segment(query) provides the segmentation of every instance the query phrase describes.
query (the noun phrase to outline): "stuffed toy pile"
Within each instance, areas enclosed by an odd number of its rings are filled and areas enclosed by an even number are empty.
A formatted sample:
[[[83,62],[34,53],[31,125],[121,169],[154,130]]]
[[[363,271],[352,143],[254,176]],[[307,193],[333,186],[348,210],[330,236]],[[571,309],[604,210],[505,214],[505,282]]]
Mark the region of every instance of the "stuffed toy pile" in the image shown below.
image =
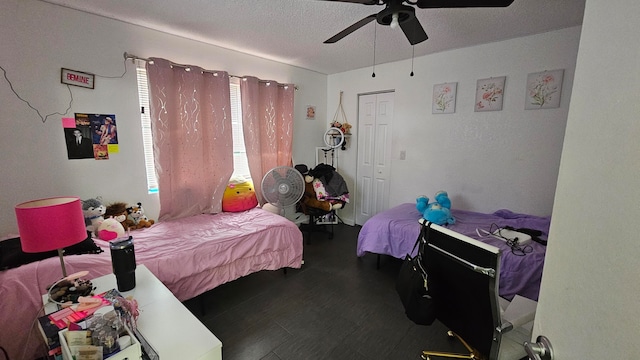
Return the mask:
[[[451,206],[451,202],[446,191],[440,191],[435,194],[435,201],[430,203],[429,202],[429,198],[423,195],[416,199],[416,208],[422,215],[425,220],[440,225],[447,225],[454,224],[455,220],[451,214],[450,210]]]
[[[124,236],[126,231],[140,229],[149,227],[155,223],[155,221],[147,217],[140,201],[133,206],[123,202],[115,202],[105,206],[102,201],[102,197],[98,197],[85,200],[82,200],[82,205],[87,231],[90,231],[96,238],[109,241]]]
[[[305,182],[305,189],[304,194],[300,202],[303,212],[308,214],[313,212],[313,209],[317,209],[324,213],[334,210],[342,208],[349,202],[349,193],[345,182],[341,175],[337,173],[333,167],[325,164],[319,164],[313,169],[309,169],[305,164],[299,164],[294,167],[303,175]]]

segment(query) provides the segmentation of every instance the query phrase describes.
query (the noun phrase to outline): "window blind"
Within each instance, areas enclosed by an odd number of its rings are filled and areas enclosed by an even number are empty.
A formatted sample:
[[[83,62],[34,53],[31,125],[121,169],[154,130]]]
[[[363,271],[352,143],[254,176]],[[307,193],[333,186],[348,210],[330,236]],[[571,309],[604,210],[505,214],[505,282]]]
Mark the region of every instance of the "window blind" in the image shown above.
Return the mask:
[[[140,61],[136,61],[136,65],[138,89],[139,100],[141,113],[141,122],[143,141],[145,164],[148,192],[151,193],[158,193],[158,186],[154,161],[152,136],[149,103],[148,80],[144,62]]]

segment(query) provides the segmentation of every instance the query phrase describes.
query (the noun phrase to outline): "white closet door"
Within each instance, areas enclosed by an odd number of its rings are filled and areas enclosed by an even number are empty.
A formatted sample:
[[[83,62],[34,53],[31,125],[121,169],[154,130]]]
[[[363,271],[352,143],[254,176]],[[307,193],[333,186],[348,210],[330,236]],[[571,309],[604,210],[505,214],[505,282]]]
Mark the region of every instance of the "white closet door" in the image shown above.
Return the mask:
[[[389,183],[391,159],[391,127],[393,116],[394,92],[372,94],[359,96],[358,121],[358,132],[357,190],[356,197],[356,224],[362,225],[373,215],[388,208],[390,187]]]

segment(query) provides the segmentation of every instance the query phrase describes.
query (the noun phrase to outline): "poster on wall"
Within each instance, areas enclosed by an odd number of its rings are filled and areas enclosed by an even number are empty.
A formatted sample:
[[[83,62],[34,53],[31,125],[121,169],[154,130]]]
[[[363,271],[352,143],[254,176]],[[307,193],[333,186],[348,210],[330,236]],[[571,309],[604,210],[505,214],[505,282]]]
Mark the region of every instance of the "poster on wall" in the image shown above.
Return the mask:
[[[539,109],[558,108],[560,105],[560,100],[563,78],[563,69],[560,70],[546,71],[528,74],[527,83],[525,109]]]
[[[76,114],[76,119],[80,116],[85,117],[90,119],[94,144],[105,145],[118,144],[117,129],[116,124],[115,115],[108,115],[94,114],[90,115],[86,114]]]
[[[433,89],[432,110],[432,114],[447,114],[454,113],[455,111],[456,100],[457,82],[453,83],[449,83],[439,84],[434,85]]]
[[[113,153],[118,152],[118,144],[117,129],[115,119],[115,115],[111,114],[106,115],[97,114],[76,113],[74,118],[63,118],[62,121],[67,147],[68,159],[83,159],[92,158],[98,160],[105,160],[109,158],[109,153]]]
[[[75,118],[63,118],[62,120],[64,133],[66,144],[68,159],[79,159],[94,158],[93,151],[93,144],[91,138],[91,130],[90,123],[81,119],[77,122]]]
[[[481,79],[477,81],[476,96],[475,104],[474,108],[475,112],[490,111],[497,111],[502,110],[504,90],[506,76],[494,77],[486,79]]]

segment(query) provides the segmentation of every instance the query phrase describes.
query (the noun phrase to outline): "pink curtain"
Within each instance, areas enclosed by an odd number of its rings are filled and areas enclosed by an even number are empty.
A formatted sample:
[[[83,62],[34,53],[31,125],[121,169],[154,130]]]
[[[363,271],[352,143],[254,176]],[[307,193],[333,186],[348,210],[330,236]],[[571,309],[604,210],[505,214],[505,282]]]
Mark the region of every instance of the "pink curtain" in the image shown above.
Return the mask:
[[[253,180],[254,187],[260,203],[264,203],[260,186],[263,176],[271,169],[278,166],[292,166],[293,113],[294,93],[294,86],[290,84],[278,84],[277,82],[260,80],[254,77],[244,77],[240,83],[244,138],[250,173]]]
[[[194,66],[189,67],[173,65],[169,60],[154,58],[146,65],[149,83],[150,111],[156,171],[158,179],[160,207],[159,220],[175,219],[203,213],[215,213],[221,211],[222,196],[233,171],[233,155],[230,105],[229,76],[224,71],[210,72]]]

